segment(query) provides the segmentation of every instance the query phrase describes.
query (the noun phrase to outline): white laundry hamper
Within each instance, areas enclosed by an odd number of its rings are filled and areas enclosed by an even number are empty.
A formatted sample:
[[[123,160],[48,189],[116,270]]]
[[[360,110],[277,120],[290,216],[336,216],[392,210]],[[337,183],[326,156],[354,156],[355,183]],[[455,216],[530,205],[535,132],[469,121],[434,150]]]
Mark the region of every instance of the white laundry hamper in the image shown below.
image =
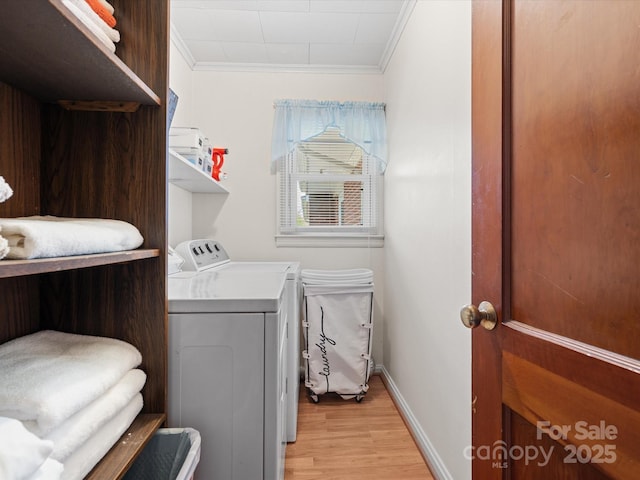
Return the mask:
[[[374,288],[372,271],[367,269],[353,269],[349,270],[302,270],[301,275],[303,290],[303,320],[304,348],[303,353],[305,376],[305,385],[312,400],[317,403],[321,394],[336,393],[344,399],[354,398],[359,402],[363,399],[369,387],[368,382],[373,365],[371,353],[373,326],[373,298]]]

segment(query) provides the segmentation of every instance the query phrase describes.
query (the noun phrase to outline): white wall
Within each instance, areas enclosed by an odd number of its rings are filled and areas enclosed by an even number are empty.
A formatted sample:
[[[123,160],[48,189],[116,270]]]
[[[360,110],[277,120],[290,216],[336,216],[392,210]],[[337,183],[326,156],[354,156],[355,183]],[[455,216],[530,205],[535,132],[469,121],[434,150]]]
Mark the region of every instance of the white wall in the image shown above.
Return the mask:
[[[463,450],[471,441],[470,334],[459,321],[459,309],[471,299],[471,8],[470,1],[419,0],[385,73],[387,116],[390,150],[390,162],[385,177],[385,230],[384,364],[437,455],[439,475],[457,480],[471,478],[470,463],[463,458]]]
[[[383,75],[358,75],[336,74],[192,71],[191,76],[192,98],[192,111],[188,117],[173,121],[176,126],[197,126],[209,137],[215,147],[225,147],[229,149],[223,169],[229,176],[222,183],[231,192],[227,195],[211,194],[193,194],[193,227],[189,237],[182,238],[187,230],[177,232],[172,223],[177,217],[184,221],[184,203],[177,205],[175,187],[170,192],[170,244],[177,239],[200,238],[213,238],[221,242],[233,260],[300,261],[302,268],[370,268],[374,271],[375,293],[373,356],[376,363],[382,363],[382,300],[384,292],[382,248],[279,248],[275,246],[276,223],[276,176],[270,174],[271,142],[274,100],[285,98],[295,98],[325,100],[382,101],[384,92]]]

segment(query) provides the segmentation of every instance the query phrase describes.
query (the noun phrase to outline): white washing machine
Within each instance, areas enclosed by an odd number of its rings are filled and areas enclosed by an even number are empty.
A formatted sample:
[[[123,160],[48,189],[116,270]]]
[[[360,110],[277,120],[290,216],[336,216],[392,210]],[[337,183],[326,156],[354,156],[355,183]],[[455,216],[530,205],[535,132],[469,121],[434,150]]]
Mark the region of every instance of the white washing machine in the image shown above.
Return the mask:
[[[300,264],[296,262],[247,262],[231,261],[219,267],[219,271],[238,272],[249,275],[254,273],[267,272],[281,273],[285,275],[285,303],[287,318],[287,374],[285,382],[287,408],[286,423],[286,442],[295,442],[297,433],[297,420],[300,379],[300,335],[301,313],[300,306],[302,294],[300,275]]]
[[[295,262],[232,262],[219,243],[212,240],[193,240],[176,246],[176,252],[185,261],[181,271],[169,276],[169,397],[168,426],[188,425],[200,430],[202,438],[202,453],[196,477],[236,480],[275,480],[283,478],[286,442],[295,440],[299,378],[299,265]]]

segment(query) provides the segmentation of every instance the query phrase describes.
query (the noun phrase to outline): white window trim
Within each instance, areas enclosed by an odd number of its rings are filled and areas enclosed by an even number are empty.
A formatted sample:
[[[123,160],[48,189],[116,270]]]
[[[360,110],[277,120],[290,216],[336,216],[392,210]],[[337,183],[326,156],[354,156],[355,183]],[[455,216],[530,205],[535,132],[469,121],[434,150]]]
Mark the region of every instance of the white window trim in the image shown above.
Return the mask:
[[[384,235],[374,235],[366,236],[362,235],[332,234],[305,234],[298,233],[289,235],[276,235],[275,239],[277,247],[318,247],[341,248],[357,247],[360,248],[382,248],[384,245]]]

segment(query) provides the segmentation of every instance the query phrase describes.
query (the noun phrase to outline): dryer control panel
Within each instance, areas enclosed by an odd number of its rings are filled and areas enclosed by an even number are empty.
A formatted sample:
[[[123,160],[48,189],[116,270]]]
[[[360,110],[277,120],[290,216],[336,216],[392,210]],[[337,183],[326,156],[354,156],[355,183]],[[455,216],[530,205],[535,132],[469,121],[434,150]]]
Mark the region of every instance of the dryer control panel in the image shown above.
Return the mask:
[[[178,255],[183,258],[185,262],[182,267],[182,271],[201,271],[217,267],[227,263],[231,260],[223,247],[217,241],[210,239],[197,239],[183,242],[176,246],[175,250]]]

